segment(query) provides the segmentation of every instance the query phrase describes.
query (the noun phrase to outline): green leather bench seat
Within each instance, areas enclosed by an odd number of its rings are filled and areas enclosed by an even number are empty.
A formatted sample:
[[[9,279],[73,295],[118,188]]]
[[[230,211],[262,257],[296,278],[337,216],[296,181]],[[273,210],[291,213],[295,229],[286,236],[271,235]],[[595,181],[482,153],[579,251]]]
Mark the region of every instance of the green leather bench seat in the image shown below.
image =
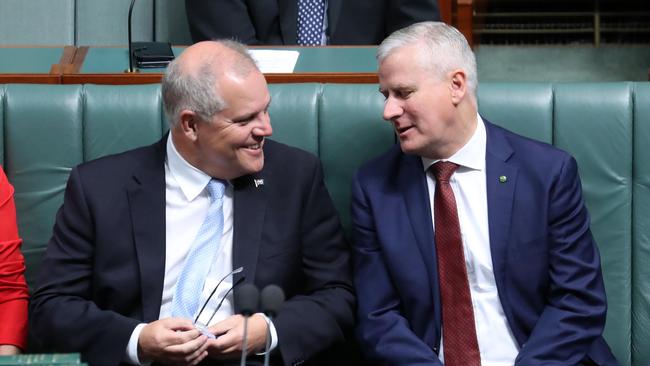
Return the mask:
[[[585,196],[592,220],[592,228],[601,252],[609,306],[605,336],[623,365],[646,366],[650,359],[650,164],[650,83],[594,83],[566,84],[532,83],[486,83],[479,87],[479,109],[484,117],[526,136],[551,143],[570,152],[578,161]],[[28,282],[33,285],[39,262],[50,235],[55,213],[60,204],[68,174],[74,165],[108,154],[151,143],[161,138],[167,129],[162,110],[159,85],[115,86],[79,85],[0,85],[0,160],[16,190],[19,229],[24,241],[23,251],[26,257]],[[350,230],[349,200],[351,175],[360,164],[387,149],[395,141],[390,125],[381,119],[383,99],[373,84],[275,84],[270,86],[273,102],[270,110],[275,139],[302,148],[318,155],[322,160],[327,184],[346,230]]]

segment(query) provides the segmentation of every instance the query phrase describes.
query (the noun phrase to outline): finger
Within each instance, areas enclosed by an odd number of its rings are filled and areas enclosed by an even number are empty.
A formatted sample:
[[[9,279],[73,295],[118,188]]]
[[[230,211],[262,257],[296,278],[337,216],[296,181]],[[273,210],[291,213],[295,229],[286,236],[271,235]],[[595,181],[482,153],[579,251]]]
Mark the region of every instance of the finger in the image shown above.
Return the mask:
[[[189,363],[189,366],[194,366],[198,364],[202,361],[208,356],[208,352],[205,350],[202,351],[196,358]]]
[[[169,345],[181,345],[195,340],[199,338],[204,335],[198,330],[192,327],[192,329],[183,331],[176,331],[170,336],[172,343]]]
[[[180,344],[173,345],[166,348],[167,353],[175,355],[179,355],[184,358],[192,354],[206,345],[208,339],[205,335],[201,335],[194,339],[184,343]]]
[[[232,351],[233,348],[237,348],[241,349],[243,338],[243,328],[237,327],[232,329],[228,332],[218,337],[215,341],[216,346],[221,352]]]
[[[191,320],[184,318],[165,318],[163,324],[168,328],[172,330],[181,331],[186,331],[196,328]]]
[[[207,350],[208,346],[208,342],[206,341],[198,348],[193,352],[186,357],[186,359],[189,364],[189,365],[193,365],[197,364],[207,356],[208,354]]]

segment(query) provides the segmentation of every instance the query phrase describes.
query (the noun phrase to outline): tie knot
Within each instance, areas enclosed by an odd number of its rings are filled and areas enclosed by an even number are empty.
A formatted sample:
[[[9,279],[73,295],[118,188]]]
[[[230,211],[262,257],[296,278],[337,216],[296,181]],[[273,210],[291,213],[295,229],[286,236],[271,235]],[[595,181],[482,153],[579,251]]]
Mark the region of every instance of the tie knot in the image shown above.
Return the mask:
[[[451,176],[460,165],[450,162],[446,161],[439,161],[434,164],[431,167],[432,172],[437,181],[448,182]]]
[[[208,183],[207,187],[210,197],[211,202],[213,202],[218,199],[222,199],[225,189],[225,183],[221,180],[216,179],[212,178]]]

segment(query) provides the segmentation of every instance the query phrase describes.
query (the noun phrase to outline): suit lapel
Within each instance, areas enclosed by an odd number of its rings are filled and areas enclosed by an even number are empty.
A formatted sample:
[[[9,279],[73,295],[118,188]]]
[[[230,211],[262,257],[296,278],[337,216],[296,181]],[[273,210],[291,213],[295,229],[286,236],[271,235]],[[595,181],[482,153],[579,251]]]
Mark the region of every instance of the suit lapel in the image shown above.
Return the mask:
[[[297,23],[298,9],[296,0],[278,0],[279,21],[283,40],[285,45],[297,44]],[[270,0],[262,0],[266,2]]]
[[[328,22],[327,35],[331,38],[335,33],[337,26],[342,3],[345,0],[328,0],[328,7],[327,12]],[[346,0],[349,1],[351,0]]]
[[[510,310],[507,305],[505,293],[507,289],[505,283],[507,256],[507,251],[512,222],[512,212],[514,201],[514,195],[518,173],[518,168],[507,162],[514,152],[512,148],[501,131],[485,120],[487,134],[486,167],[489,233],[494,275],[504,311],[510,315]]]
[[[144,162],[133,176],[133,180],[127,188],[127,192],[133,228],[133,235],[140,272],[140,281],[143,309],[143,321],[148,322],[158,319],[160,310],[165,270],[166,237],[165,232],[165,179],[164,166],[166,137],[152,147],[154,157]]]
[[[254,283],[260,245],[261,245],[261,235],[264,222],[266,207],[266,197],[264,180],[261,176],[255,175],[240,177],[234,181],[233,226],[233,269],[242,266],[244,269],[242,273],[235,276],[234,283],[238,283],[240,280],[245,278],[247,283]],[[265,174],[266,181],[272,178],[269,174]]]
[[[432,288],[432,297],[430,301],[433,305],[435,309],[435,324],[440,324],[441,320],[440,308],[435,300],[439,298],[438,273],[429,197],[425,173],[421,161],[419,157],[404,155],[403,162],[400,166],[398,177],[398,189],[402,192],[406,210],[405,215],[408,219],[428,274],[428,288]]]

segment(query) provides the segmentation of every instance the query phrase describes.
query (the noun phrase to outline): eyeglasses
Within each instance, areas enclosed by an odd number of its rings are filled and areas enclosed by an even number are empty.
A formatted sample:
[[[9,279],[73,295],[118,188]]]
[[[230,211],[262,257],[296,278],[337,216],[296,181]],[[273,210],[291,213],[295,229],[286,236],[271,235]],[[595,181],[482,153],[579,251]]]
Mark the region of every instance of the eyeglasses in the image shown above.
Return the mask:
[[[217,284],[213,289],[207,299],[202,306],[195,319],[194,318],[194,323],[204,334],[208,333],[206,327],[209,325],[213,318],[219,310],[227,297],[234,289],[237,286],[245,280],[245,276],[240,277],[228,290],[221,298],[217,306],[208,320],[205,325],[197,323],[199,318],[214,294],[223,281],[227,278],[236,274],[243,272],[244,268],[242,267],[238,267],[230,272],[219,280]]]

